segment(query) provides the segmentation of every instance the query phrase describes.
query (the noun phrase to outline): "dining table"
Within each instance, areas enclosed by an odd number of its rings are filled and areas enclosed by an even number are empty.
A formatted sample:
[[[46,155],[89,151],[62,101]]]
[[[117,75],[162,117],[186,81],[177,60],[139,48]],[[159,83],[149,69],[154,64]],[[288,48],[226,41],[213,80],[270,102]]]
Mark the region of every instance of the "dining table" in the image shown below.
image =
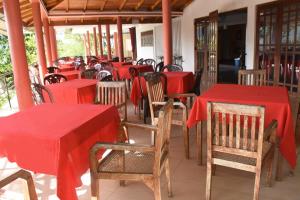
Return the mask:
[[[73,67],[73,62],[72,64],[59,64],[59,66],[60,72],[64,72],[76,70],[75,69],[74,65]]]
[[[95,100],[96,94],[96,88],[97,80],[93,79],[76,79],[68,81],[67,81],[56,84],[46,85],[45,87],[49,90],[53,97],[54,101],[54,103],[67,104],[93,104]],[[46,102],[50,102],[49,96],[45,94],[44,97]]]
[[[149,72],[154,72],[153,67],[150,65],[135,65],[127,64],[122,66],[116,67],[117,72],[113,71],[113,75],[115,79],[118,78],[121,80],[127,80],[131,79],[131,76],[129,70],[130,68],[134,68],[137,69],[138,73]]]
[[[66,80],[80,79],[80,75],[81,75],[79,70],[74,70],[70,71],[65,71],[58,73],[66,77],[68,79]]]
[[[288,91],[286,87],[272,86],[250,86],[230,84],[216,84],[208,90],[196,98],[196,99],[190,112],[187,122],[188,127],[191,127],[207,119],[207,102],[211,101],[218,102],[244,104],[257,105],[265,107],[265,125],[270,124],[272,120],[277,120],[278,124],[277,131],[277,135],[280,141],[279,148],[281,154],[289,164],[292,169],[294,169],[296,165],[296,153],[295,134],[293,120]]]
[[[0,130],[1,134],[0,141],[0,156],[5,157],[11,162],[15,162],[21,168],[37,173],[41,173],[56,176],[57,182],[57,197],[62,200],[77,200],[76,188],[82,185],[80,177],[89,169],[89,150],[96,142],[116,142],[118,137],[118,132],[120,120],[117,108],[113,106],[103,105],[90,105],[86,104],[76,105],[48,104],[47,103],[23,110],[7,117],[0,118]]]
[[[114,66],[112,67],[120,67],[126,65],[132,65],[132,62],[112,62],[110,63]]]
[[[167,81],[167,95],[178,94],[187,93],[191,91],[193,89],[195,80],[194,81],[194,76],[192,72],[161,72],[166,75]],[[138,106],[139,102],[143,95],[143,96],[147,96],[146,79],[142,76],[140,77],[135,77],[132,84],[132,88],[130,98],[132,102],[135,106]],[[144,95],[142,92],[143,91]]]

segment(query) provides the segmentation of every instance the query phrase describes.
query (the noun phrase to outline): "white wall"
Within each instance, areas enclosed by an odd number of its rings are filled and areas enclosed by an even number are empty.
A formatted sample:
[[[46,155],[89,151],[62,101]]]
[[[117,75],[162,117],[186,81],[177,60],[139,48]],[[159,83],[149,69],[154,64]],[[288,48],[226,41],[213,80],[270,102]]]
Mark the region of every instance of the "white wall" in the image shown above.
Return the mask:
[[[185,71],[194,71],[194,19],[201,17],[208,16],[211,11],[217,10],[221,13],[224,12],[238,9],[247,7],[248,9],[247,25],[246,30],[246,64],[247,68],[253,68],[254,59],[255,43],[255,34],[256,12],[256,5],[267,2],[274,1],[272,0],[208,0],[194,0],[184,11],[182,19],[181,33],[182,35],[182,52],[184,61],[183,66]]]
[[[153,47],[142,47],[141,44],[141,32],[153,30],[154,33],[154,28],[155,26],[159,26],[161,24],[139,24],[141,25],[136,25],[136,33],[137,51],[137,59],[144,58],[150,58],[155,59],[155,48],[153,44]],[[154,44],[155,42],[155,37],[154,39]]]

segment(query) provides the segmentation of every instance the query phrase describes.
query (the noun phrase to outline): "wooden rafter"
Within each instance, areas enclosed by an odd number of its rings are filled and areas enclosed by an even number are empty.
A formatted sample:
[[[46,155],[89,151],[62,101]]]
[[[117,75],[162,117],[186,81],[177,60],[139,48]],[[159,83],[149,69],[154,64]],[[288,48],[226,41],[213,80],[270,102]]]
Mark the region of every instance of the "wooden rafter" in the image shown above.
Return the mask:
[[[69,10],[69,0],[66,0],[66,5],[67,3],[66,8],[66,12],[70,11]]]
[[[102,5],[100,9],[102,11],[103,11],[105,7],[108,0],[104,0]]]
[[[123,0],[119,7],[119,10],[122,10],[126,4],[128,0]]]
[[[50,6],[47,4],[48,9],[49,11],[54,10],[63,3],[63,0],[60,1],[55,5],[49,9]]]
[[[173,0],[171,3],[172,7],[173,6],[179,1],[177,0]]]
[[[146,0],[140,0],[135,8],[135,10],[141,9],[140,8],[143,4],[145,1]]]
[[[86,11],[87,10],[88,0],[85,0],[85,2],[83,10]]]
[[[150,10],[154,10],[161,2],[161,0],[156,0],[156,1],[150,8]]]

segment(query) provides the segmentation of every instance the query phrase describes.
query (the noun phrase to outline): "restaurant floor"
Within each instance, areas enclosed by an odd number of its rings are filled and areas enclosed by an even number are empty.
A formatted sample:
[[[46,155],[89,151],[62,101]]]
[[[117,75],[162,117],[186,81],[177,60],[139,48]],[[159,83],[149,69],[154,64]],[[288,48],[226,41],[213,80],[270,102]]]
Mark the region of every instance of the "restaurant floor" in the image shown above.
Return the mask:
[[[184,156],[183,141],[180,128],[172,128],[170,160],[172,184],[173,188],[173,200],[196,200],[204,199],[205,195],[206,169],[205,165],[199,167],[196,163],[195,154],[196,147],[195,142],[195,132],[194,127],[191,131],[190,144],[190,153],[191,157],[188,161]],[[250,173],[245,172],[222,167],[217,167],[215,176],[213,176],[212,191],[212,199],[233,200],[243,200],[252,199],[253,195],[254,181],[254,175]],[[295,171],[294,176],[290,175],[288,168],[285,166],[283,180],[280,182],[274,182],[271,188],[265,186],[264,181],[265,174],[263,174],[260,193],[260,199],[267,200],[300,200],[300,165],[298,165]],[[128,182],[125,187],[121,187],[118,181],[104,180],[100,182],[100,191],[101,199],[108,200],[150,200],[154,199],[152,191],[140,182]],[[52,200],[57,199],[56,194],[56,179],[52,176],[41,174],[33,174],[34,180],[39,199],[46,200]],[[22,199],[23,186],[23,182],[18,180],[4,189],[0,190],[0,200],[6,199],[13,200]],[[89,172],[86,172],[82,177],[83,186],[77,189],[77,192],[79,200],[86,200],[90,199],[90,181]],[[5,158],[0,158],[0,179],[14,172],[19,169],[16,164],[8,162]],[[140,134],[137,129],[132,129],[130,133],[131,142],[138,143],[150,143],[150,139],[149,134]],[[169,199],[167,195],[167,188],[164,174],[162,177],[162,199]],[[129,120],[134,121],[138,121],[138,117],[134,114],[132,105],[130,106],[129,115]],[[298,143],[298,155],[300,151]],[[297,133],[300,130],[298,126]],[[299,156],[298,163],[300,162]],[[299,142],[299,138],[296,140]]]

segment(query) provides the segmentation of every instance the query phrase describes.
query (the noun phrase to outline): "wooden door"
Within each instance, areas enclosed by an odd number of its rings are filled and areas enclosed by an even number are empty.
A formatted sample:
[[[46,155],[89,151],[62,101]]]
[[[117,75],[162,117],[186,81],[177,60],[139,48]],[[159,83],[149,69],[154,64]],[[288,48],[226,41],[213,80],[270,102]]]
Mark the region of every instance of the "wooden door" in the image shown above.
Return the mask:
[[[209,18],[208,35],[208,59],[207,76],[209,83],[210,81],[212,85],[213,84],[217,82],[218,66],[218,20],[219,16],[218,15],[218,11],[214,11],[209,14]]]
[[[208,33],[209,17],[204,17],[202,18],[196,19],[194,23],[195,31],[195,71],[199,71],[201,69],[207,68],[208,64]]]

